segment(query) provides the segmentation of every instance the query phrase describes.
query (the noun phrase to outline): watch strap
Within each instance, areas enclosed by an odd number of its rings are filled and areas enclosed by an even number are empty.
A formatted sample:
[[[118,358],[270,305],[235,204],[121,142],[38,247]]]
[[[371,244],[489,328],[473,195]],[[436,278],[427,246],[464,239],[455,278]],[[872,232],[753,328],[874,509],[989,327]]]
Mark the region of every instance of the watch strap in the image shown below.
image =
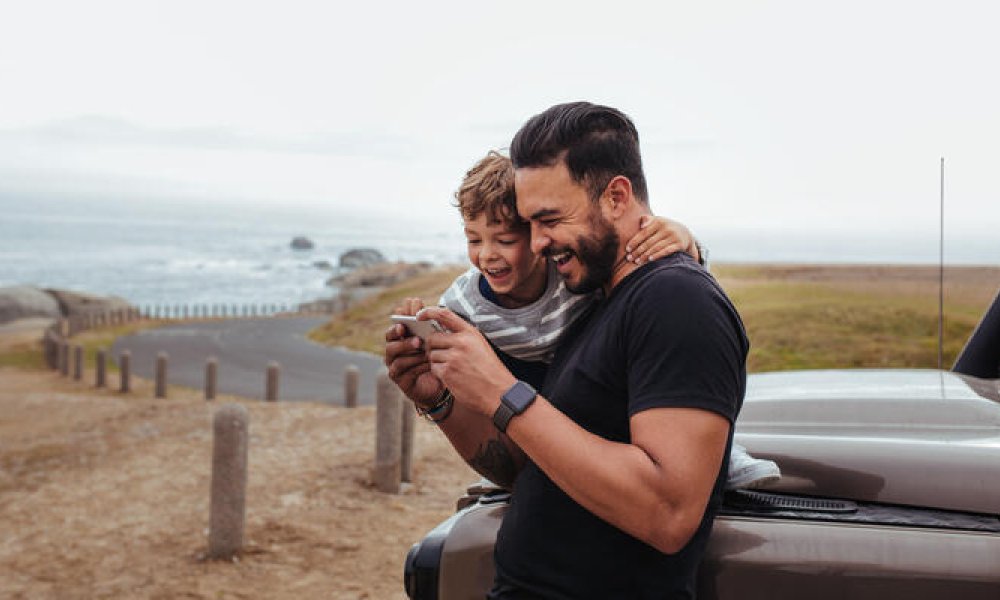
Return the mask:
[[[493,416],[493,423],[500,432],[505,432],[510,421],[516,414],[513,408],[504,403],[502,400]]]

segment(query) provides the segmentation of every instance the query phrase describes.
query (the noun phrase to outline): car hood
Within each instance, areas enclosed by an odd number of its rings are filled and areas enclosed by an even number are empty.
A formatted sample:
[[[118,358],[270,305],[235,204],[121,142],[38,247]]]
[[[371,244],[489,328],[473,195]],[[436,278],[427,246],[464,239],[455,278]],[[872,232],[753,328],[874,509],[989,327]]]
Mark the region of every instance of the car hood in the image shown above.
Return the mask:
[[[776,460],[783,473],[776,489],[780,491],[1000,515],[1000,382],[935,370],[898,370],[841,370],[762,373],[749,376],[746,398],[736,426],[736,439],[756,456]]]

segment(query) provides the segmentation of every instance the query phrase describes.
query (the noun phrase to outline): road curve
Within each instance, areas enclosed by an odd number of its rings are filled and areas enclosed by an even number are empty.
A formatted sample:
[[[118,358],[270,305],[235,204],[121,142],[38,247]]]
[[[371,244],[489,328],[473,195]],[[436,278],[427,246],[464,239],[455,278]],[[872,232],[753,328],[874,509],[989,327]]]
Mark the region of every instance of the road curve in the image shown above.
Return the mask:
[[[344,401],[344,369],[352,363],[360,369],[359,404],[374,404],[375,377],[382,364],[382,358],[368,353],[324,346],[306,339],[305,334],[326,321],[324,317],[290,317],[281,318],[237,319],[176,324],[143,331],[117,339],[112,348],[112,357],[116,362],[123,349],[131,352],[132,372],[138,376],[150,379],[154,378],[156,355],[161,351],[169,354],[168,383],[200,389],[204,387],[205,367],[208,358],[214,356],[218,361],[218,392],[260,399],[264,398],[266,366],[270,360],[280,363],[279,400],[305,400],[329,402],[342,405]]]

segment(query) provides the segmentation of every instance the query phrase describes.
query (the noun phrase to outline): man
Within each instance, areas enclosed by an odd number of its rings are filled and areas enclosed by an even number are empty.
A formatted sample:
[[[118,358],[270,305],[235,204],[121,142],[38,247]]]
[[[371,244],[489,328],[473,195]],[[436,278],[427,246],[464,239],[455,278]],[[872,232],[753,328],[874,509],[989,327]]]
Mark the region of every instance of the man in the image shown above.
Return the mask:
[[[512,502],[498,535],[495,555],[497,576],[490,598],[685,598],[694,596],[694,577],[723,489],[732,428],[744,395],[747,342],[738,314],[713,279],[689,257],[679,253],[638,267],[627,260],[626,243],[649,208],[636,131],[630,119],[615,109],[584,103],[557,105],[527,121],[511,143],[518,213],[531,224],[532,250],[553,260],[569,290],[579,293],[602,289],[605,298],[564,336],[539,395],[507,370],[475,329],[446,309],[426,308],[419,318],[434,318],[452,332],[428,337],[424,355],[419,342],[396,327],[387,333],[386,360],[390,375],[419,407],[440,414],[443,406],[452,411],[439,425],[470,465],[502,485],[513,485]]]

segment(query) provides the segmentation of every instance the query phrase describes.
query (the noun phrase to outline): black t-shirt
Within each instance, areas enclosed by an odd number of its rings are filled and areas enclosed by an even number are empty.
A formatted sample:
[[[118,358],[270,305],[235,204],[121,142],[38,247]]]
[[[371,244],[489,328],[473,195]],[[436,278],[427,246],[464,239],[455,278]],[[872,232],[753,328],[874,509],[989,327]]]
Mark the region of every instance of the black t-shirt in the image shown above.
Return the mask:
[[[746,381],[745,361],[749,345],[739,315],[713,278],[684,253],[644,265],[629,275],[586,317],[572,327],[562,339],[542,390],[545,397],[580,426],[610,441],[630,442],[629,416],[653,407],[695,407],[715,412],[734,422],[742,403]],[[529,462],[517,477],[512,501],[499,532],[495,552],[498,580],[490,598],[602,599],[693,598],[696,573],[724,487],[732,435],[731,426],[726,453],[703,521],[691,541],[677,554],[666,555],[593,515],[558,488],[535,464]]]

